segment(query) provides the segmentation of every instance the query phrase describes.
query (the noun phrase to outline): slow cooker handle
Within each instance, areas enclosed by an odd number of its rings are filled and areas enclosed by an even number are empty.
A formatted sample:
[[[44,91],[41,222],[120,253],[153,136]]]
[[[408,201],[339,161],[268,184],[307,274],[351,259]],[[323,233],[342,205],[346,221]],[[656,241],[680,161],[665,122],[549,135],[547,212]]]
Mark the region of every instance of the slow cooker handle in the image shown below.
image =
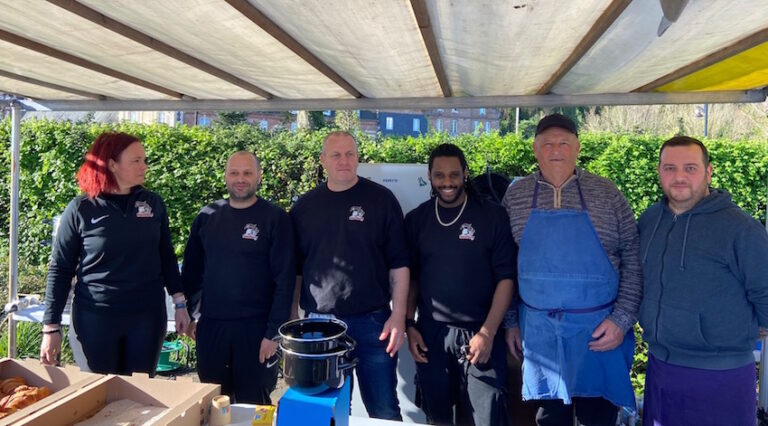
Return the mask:
[[[340,362],[337,367],[339,372],[342,372],[346,370],[349,370],[355,367],[358,363],[358,358],[354,358],[346,362]]]
[[[340,345],[349,351],[353,350],[356,346],[356,342],[353,338],[346,334],[345,334],[340,338],[339,343]]]
[[[266,361],[266,367],[267,369],[271,368],[280,361],[282,357],[282,353],[280,345],[279,344],[274,355]],[[271,359],[274,358],[274,361],[269,362],[269,359]],[[274,337],[273,340],[275,340]]]

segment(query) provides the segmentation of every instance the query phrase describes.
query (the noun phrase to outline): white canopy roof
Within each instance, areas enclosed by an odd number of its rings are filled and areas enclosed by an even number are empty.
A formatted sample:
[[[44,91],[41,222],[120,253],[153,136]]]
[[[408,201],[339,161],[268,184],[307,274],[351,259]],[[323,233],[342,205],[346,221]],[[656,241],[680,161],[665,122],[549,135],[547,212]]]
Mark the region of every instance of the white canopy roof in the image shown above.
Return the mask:
[[[508,106],[765,101],[768,82],[768,60],[754,59],[768,55],[768,3],[759,0],[444,0],[0,0],[0,91],[34,99],[37,104],[54,110],[331,109],[461,106]],[[665,18],[662,3],[672,24],[660,35],[660,25]]]

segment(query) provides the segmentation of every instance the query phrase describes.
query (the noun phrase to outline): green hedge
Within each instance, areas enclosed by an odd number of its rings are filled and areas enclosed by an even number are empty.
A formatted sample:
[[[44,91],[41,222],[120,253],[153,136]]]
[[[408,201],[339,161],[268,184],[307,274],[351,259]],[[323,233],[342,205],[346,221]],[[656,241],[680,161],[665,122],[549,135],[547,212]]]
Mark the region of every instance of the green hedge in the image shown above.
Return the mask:
[[[225,194],[223,179],[226,159],[234,150],[249,149],[261,156],[264,174],[260,195],[288,209],[295,198],[316,185],[322,178],[319,156],[321,140],[329,130],[313,132],[265,132],[246,124],[233,127],[192,128],[181,126],[123,124],[115,125],[43,121],[25,121],[22,125],[20,233],[21,291],[42,292],[45,266],[51,248],[40,244],[50,238],[51,228],[45,221],[60,213],[78,191],[74,177],[87,149],[96,135],[107,130],[125,131],[141,138],[148,153],[149,171],[146,185],[164,198],[168,207],[172,234],[177,253],[181,254],[192,220],[201,207]],[[373,138],[359,134],[361,162],[425,163],[432,148],[443,142],[453,142],[465,150],[472,175],[482,173],[488,163],[495,172],[511,176],[526,175],[536,168],[530,140],[511,135],[463,135],[452,137],[444,133],[431,133],[421,138]],[[637,215],[661,196],[656,174],[657,152],[665,137],[624,134],[583,134],[580,166],[614,181],[623,192]],[[713,185],[731,191],[736,202],[761,222],[765,220],[768,143],[764,141],[740,141],[706,140],[714,165]],[[0,234],[0,260],[7,262],[7,247],[9,199],[10,121],[0,122],[0,143],[3,149],[0,161]],[[642,393],[647,349],[639,339],[632,376],[633,386]],[[0,265],[0,297],[7,287],[7,268]],[[35,353],[37,341],[27,345]]]
[[[161,194],[168,206],[173,239],[177,252],[181,253],[192,219],[203,205],[224,195],[223,172],[227,157],[236,149],[254,150],[263,159],[264,177],[260,195],[288,209],[296,197],[314,186],[322,177],[319,156],[321,141],[328,130],[313,132],[265,132],[247,124],[234,127],[169,127],[165,125],[142,125],[125,123],[114,125],[29,120],[22,123],[20,227],[20,258],[33,265],[45,264],[50,249],[40,243],[49,239],[51,227],[44,221],[60,213],[78,191],[74,177],[85,152],[97,134],[107,130],[118,130],[134,134],[144,141],[149,163],[147,187]],[[440,143],[453,142],[465,149],[472,174],[483,173],[487,162],[494,171],[511,176],[528,174],[536,168],[530,140],[511,135],[463,135],[452,137],[444,133],[431,133],[421,138],[373,138],[359,134],[361,162],[417,163],[426,161],[431,150]],[[582,140],[581,166],[592,172],[613,179],[626,196],[637,215],[661,196],[655,170],[659,145],[666,137],[610,134],[584,134]],[[737,141],[707,140],[715,168],[713,185],[729,190],[738,204],[755,217],[764,222],[768,150],[767,141]],[[0,121],[0,142],[4,150],[0,162],[0,236],[7,242],[9,201],[10,120]],[[8,250],[4,243],[0,254]]]

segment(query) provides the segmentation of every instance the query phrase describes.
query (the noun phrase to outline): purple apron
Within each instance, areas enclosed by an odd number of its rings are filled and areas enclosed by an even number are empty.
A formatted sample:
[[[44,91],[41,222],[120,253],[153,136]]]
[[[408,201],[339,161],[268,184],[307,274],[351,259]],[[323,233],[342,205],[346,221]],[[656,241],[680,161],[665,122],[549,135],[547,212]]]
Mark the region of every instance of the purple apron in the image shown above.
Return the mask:
[[[756,424],[756,368],[754,363],[733,369],[723,370],[707,370],[673,365],[659,360],[650,354],[647,369],[643,413],[643,426],[680,426],[685,425],[708,426],[722,426],[726,425],[743,426]]]

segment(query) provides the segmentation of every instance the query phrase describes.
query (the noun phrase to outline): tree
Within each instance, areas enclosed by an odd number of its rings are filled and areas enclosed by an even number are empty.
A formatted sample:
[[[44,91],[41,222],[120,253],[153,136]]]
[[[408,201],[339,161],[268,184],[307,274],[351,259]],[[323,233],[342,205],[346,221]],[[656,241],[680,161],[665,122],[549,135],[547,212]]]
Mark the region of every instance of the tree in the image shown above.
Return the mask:
[[[328,126],[325,120],[325,117],[322,111],[309,111],[301,110],[297,112],[297,116],[296,120],[297,124],[297,128],[301,129],[314,130],[318,130]]]
[[[529,124],[526,122],[534,119],[538,122],[539,115],[542,109],[536,108],[520,108],[518,128],[516,130],[516,108],[500,108],[499,131],[501,135],[518,132],[519,133],[524,134],[524,130],[528,128]]]
[[[222,111],[217,114],[218,116],[217,124],[224,126],[233,126],[238,124],[247,122],[247,113],[243,111]]]
[[[311,123],[308,111],[304,110],[299,110],[296,114],[296,119],[297,129],[304,129],[311,130]]]
[[[342,130],[348,131],[350,132],[354,132],[360,128],[360,123],[358,113],[358,111],[354,110],[341,110],[336,112],[335,126]]]
[[[297,119],[296,113],[295,115],[293,111],[283,111],[281,115],[281,118],[279,126],[284,129],[291,129],[292,123],[296,121]]]
[[[327,124],[325,120],[325,116],[322,111],[309,111],[309,119],[310,125],[312,130],[316,130],[321,129],[327,127]]]
[[[584,122],[586,117],[590,111],[590,107],[557,107],[548,109],[536,108],[520,108],[518,131],[524,138],[532,137],[539,120],[546,115],[554,113],[559,113],[569,117],[579,126]],[[516,108],[500,108],[499,130],[501,135],[509,133],[515,133]],[[598,106],[593,113],[600,114],[600,109]]]

